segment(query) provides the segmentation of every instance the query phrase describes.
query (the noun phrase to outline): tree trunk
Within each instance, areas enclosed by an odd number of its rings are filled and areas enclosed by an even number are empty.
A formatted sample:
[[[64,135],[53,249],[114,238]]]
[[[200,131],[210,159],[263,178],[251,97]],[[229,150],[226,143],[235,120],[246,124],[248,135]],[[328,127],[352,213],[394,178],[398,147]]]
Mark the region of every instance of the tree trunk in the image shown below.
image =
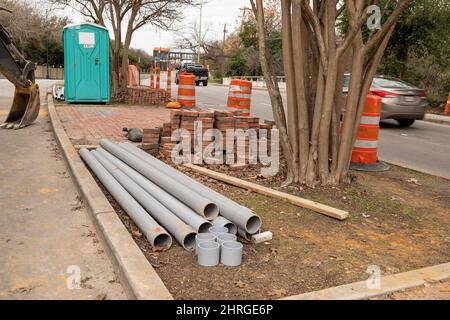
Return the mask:
[[[287,110],[288,134],[290,139],[290,143],[293,151],[293,176],[294,182],[299,182],[298,170],[299,146],[298,116],[297,105],[298,103],[296,93],[297,89],[296,84],[296,79],[293,67],[294,63],[293,38],[291,23],[291,8],[292,0],[281,0],[282,14],[282,35],[283,53],[284,69],[286,78],[287,94]]]
[[[337,77],[338,64],[338,60],[336,44],[335,27],[336,6],[334,1],[327,1],[325,10],[327,25],[324,27],[327,33],[328,61],[328,67],[323,102],[323,109],[321,116],[319,135],[319,171],[320,179],[323,185],[327,185],[331,183],[329,175],[330,148],[329,148],[331,120],[334,107]]]
[[[267,40],[266,38],[264,13],[263,0],[256,0],[256,6],[253,0],[251,0],[252,5],[257,21],[257,27],[259,38],[259,51],[261,66],[268,89],[271,101],[274,118],[277,127],[279,131],[281,145],[284,157],[286,158],[288,170],[286,180],[284,185],[288,185],[294,182],[295,178],[295,169],[293,156],[293,152],[288,135],[285,112],[284,113],[283,103],[276,78],[269,63],[268,56],[268,51],[266,46]]]
[[[310,127],[309,120],[308,103],[306,98],[305,75],[307,74],[304,67],[306,59],[305,42],[303,39],[304,32],[302,29],[303,23],[302,15],[301,0],[293,0],[292,19],[292,24],[294,60],[293,64],[295,77],[295,89],[298,113],[298,131],[299,137],[298,141],[299,159],[299,167],[298,171],[299,177],[299,182],[303,184],[306,183],[306,176],[308,164],[308,159],[310,147],[310,141],[309,131]]]

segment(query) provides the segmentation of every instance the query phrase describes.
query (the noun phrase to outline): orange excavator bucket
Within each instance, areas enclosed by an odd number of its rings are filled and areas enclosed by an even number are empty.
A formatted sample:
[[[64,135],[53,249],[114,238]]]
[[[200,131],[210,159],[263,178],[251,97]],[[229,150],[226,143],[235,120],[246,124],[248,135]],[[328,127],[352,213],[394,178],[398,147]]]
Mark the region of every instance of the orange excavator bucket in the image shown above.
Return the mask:
[[[14,84],[16,88],[13,103],[5,123],[1,124],[0,128],[15,129],[19,129],[27,126],[33,123],[38,116],[40,109],[40,100],[39,87],[35,82],[35,64],[25,59],[21,53],[14,45],[11,37],[7,30],[0,24],[0,71],[10,82]]]
[[[5,122],[0,127],[8,129],[19,129],[31,125],[37,118],[39,114],[40,108],[40,99],[39,86],[36,84],[34,84],[29,87],[25,88],[21,87],[16,87],[15,94],[12,106],[8,115]]]

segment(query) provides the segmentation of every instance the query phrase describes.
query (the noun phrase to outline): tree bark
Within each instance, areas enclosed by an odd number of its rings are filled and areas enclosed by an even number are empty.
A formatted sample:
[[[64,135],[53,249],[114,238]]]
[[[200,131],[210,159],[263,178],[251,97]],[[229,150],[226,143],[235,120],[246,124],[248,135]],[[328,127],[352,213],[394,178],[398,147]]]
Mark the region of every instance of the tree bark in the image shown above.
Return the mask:
[[[277,127],[279,131],[280,139],[282,150],[287,162],[288,169],[287,178],[284,184],[288,185],[294,182],[295,169],[294,166],[293,152],[288,135],[286,124],[286,119],[281,95],[278,86],[277,80],[272,71],[268,59],[268,51],[266,46],[267,40],[266,38],[264,13],[263,0],[256,0],[256,5],[254,0],[250,0],[257,19],[257,27],[259,38],[259,45],[260,49],[259,51],[261,66],[268,89],[271,101],[274,118]]]
[[[294,66],[293,35],[291,24],[291,12],[292,0],[281,0],[282,16],[282,36],[284,68],[286,80],[287,92],[287,112],[288,134],[293,152],[293,177],[295,182],[299,182],[298,168],[299,150],[299,145],[298,114],[297,105],[298,103],[296,93],[298,89],[296,85],[296,79],[293,66]]]
[[[306,97],[305,77],[306,73],[304,69],[305,56],[306,52],[304,46],[302,26],[302,15],[301,0],[293,0],[292,20],[292,24],[294,59],[293,68],[294,66],[296,97],[298,113],[298,130],[299,137],[298,141],[299,159],[299,166],[298,170],[299,174],[299,182],[303,184],[306,183],[306,176],[308,164],[308,159],[310,146],[309,125],[309,118],[308,105]]]

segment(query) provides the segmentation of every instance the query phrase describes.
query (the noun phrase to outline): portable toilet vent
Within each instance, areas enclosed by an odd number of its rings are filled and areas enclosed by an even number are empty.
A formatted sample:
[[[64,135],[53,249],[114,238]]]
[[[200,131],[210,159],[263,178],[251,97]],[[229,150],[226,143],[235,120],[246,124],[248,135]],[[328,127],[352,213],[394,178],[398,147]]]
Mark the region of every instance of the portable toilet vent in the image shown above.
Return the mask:
[[[109,48],[109,36],[108,31],[105,27],[92,23],[68,24],[64,29],[65,88],[65,98],[68,103],[109,103],[110,99]]]

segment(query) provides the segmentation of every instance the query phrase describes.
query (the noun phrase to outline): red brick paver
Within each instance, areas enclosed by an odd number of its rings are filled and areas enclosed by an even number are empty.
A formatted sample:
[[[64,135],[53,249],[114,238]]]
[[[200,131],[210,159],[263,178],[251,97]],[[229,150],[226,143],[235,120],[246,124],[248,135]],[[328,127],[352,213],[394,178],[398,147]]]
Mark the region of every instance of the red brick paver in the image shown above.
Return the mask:
[[[160,126],[165,122],[168,122],[170,118],[170,111],[163,108],[149,107],[122,107],[100,106],[63,106],[57,108],[58,114],[65,129],[73,143],[79,145],[96,145],[101,139],[106,138],[117,143],[127,139],[122,132],[123,128],[152,128]]]

